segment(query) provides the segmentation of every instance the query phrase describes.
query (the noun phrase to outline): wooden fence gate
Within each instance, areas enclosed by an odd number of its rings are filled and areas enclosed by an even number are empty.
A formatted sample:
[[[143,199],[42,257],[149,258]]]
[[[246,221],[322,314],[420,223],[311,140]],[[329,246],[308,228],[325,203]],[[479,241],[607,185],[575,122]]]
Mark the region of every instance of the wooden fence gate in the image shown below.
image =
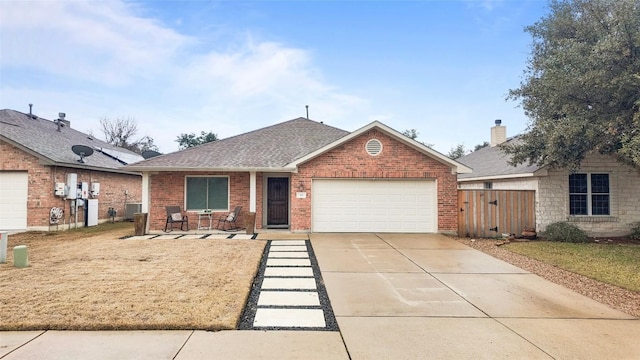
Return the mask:
[[[524,228],[535,228],[535,191],[531,190],[458,190],[459,217],[458,222],[458,237],[481,237],[488,238],[511,234],[520,235]]]

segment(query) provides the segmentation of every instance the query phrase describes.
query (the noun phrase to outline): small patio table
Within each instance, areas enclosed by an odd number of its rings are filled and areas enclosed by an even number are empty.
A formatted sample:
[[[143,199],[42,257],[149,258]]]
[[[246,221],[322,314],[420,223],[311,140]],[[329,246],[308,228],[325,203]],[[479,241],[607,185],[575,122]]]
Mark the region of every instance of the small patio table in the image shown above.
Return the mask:
[[[200,210],[202,211],[198,211],[198,218],[197,229],[200,230],[211,230],[212,228],[212,211],[210,210]],[[206,225],[208,220],[208,226],[203,226],[201,224],[201,220],[205,220],[205,225]]]

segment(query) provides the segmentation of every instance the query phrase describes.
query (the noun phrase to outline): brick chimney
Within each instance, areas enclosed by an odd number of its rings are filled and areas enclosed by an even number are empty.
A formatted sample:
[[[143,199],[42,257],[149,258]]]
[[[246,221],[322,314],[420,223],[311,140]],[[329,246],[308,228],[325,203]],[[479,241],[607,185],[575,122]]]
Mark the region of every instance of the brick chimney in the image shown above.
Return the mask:
[[[506,142],[506,128],[505,126],[501,126],[501,121],[502,120],[499,119],[495,120],[495,126],[491,128],[491,139],[490,146],[493,147],[502,143]]]

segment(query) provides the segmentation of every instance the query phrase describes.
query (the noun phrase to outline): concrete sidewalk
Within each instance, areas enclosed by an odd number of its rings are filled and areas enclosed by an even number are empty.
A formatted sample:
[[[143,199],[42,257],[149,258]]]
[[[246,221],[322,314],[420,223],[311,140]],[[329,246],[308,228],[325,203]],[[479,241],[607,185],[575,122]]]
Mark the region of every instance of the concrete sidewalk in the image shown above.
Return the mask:
[[[349,359],[339,332],[319,331],[229,331],[212,332],[202,331],[30,331],[26,332],[0,332],[0,359],[40,360],[44,359],[57,360],[83,359],[100,360],[117,360],[130,359],[149,360],[172,359],[180,360],[227,359]]]
[[[503,358],[528,359],[640,359],[639,320],[440,235],[426,234],[311,234],[311,241],[340,331],[121,331],[65,332],[61,331],[0,332],[0,359],[284,359],[499,359]]]

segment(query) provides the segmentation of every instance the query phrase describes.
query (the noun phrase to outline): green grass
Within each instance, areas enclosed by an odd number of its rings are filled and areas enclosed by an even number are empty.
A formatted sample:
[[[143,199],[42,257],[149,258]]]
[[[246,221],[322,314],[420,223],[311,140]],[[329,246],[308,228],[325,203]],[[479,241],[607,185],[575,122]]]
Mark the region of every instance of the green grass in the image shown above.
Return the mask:
[[[634,291],[640,292],[640,245],[614,245],[552,242],[536,241],[537,242],[514,243],[504,246],[510,251],[521,254],[594,279]]]

